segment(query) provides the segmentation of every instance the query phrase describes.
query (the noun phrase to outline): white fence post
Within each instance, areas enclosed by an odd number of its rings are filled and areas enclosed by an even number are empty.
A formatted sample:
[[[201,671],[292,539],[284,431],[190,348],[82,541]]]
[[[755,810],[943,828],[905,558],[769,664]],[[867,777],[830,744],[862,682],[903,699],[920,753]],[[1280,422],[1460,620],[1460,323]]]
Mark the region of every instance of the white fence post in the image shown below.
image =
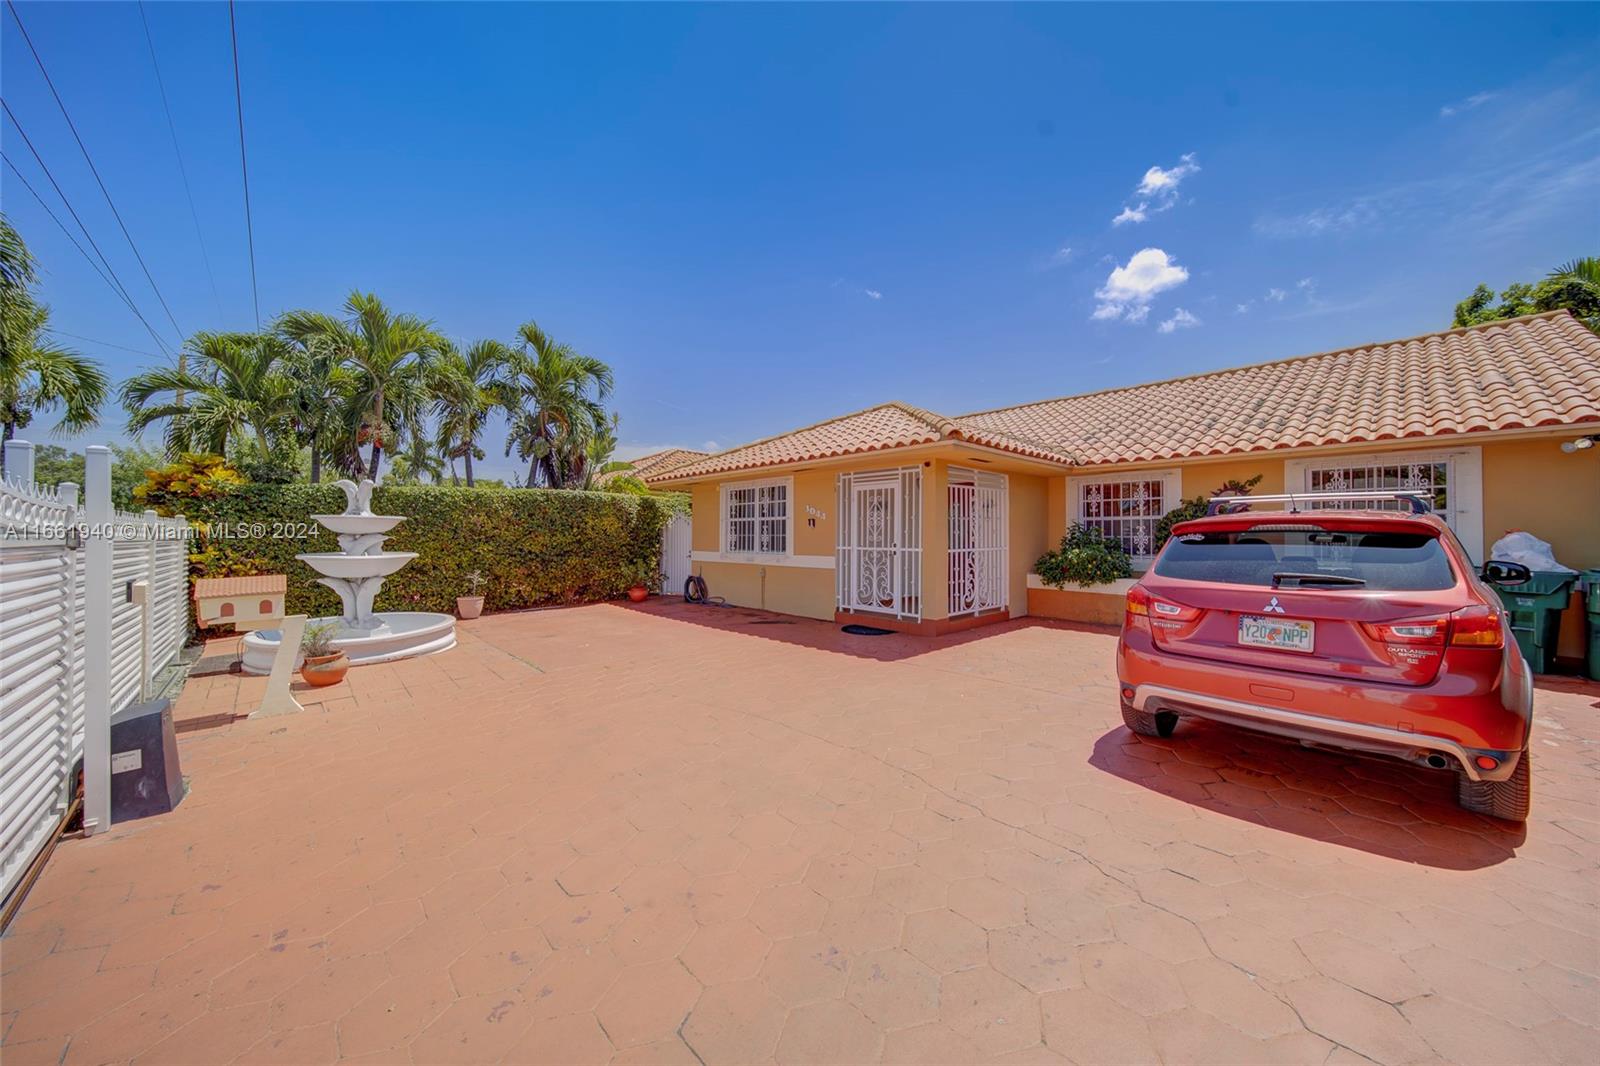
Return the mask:
[[[90,530],[85,544],[86,562],[86,651],[83,770],[85,796],[83,825],[85,836],[110,829],[111,822],[110,782],[110,678],[112,621],[113,509],[111,497],[111,452],[107,446],[93,445],[86,448],[85,518]]]
[[[32,486],[35,478],[35,462],[34,445],[26,441],[15,439],[4,442],[5,478],[17,485]]]

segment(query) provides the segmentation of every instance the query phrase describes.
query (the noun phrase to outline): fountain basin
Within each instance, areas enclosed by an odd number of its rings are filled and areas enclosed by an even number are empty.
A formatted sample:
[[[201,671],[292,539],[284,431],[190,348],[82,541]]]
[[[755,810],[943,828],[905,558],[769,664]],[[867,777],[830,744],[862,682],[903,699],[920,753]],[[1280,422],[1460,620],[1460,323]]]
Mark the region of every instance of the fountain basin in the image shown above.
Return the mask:
[[[417,552],[387,552],[369,555],[352,555],[337,553],[311,553],[296,555],[297,559],[305,563],[318,573],[327,577],[351,580],[390,576],[417,557]]]
[[[403,516],[346,514],[328,515],[314,514],[309,516],[324,527],[337,534],[364,534],[387,533],[405,520]]]
[[[429,612],[380,612],[373,617],[381,624],[372,630],[341,629],[332,642],[333,649],[344,652],[353,665],[365,665],[445,651],[455,646],[455,618],[448,614]],[[264,630],[246,634],[243,643],[243,671],[247,674],[268,675],[281,638],[280,630]],[[338,617],[309,619],[307,625],[342,624],[344,620]]]

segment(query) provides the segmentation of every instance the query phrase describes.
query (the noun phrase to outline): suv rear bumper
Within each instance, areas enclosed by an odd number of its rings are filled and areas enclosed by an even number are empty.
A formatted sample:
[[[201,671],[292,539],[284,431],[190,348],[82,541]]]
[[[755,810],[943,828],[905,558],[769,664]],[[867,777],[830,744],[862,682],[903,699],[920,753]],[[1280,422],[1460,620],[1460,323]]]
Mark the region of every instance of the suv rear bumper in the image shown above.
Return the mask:
[[[1437,755],[1460,768],[1471,781],[1499,781],[1510,777],[1520,759],[1521,751],[1469,748],[1452,739],[1366,723],[1330,718],[1268,705],[1241,701],[1154,684],[1135,685],[1132,706],[1144,712],[1169,711],[1226,723],[1302,741],[1394,756],[1423,765],[1429,765],[1428,756]],[[1493,770],[1481,769],[1475,761],[1484,755],[1498,762]]]

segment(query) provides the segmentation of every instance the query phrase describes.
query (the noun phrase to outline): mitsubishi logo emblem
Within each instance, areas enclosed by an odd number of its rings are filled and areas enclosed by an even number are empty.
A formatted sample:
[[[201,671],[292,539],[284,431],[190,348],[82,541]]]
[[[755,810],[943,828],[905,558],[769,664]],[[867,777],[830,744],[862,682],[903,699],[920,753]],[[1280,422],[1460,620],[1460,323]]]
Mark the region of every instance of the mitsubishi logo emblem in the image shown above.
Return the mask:
[[[1286,613],[1284,609],[1279,603],[1278,599],[1275,595],[1268,604],[1263,609],[1263,613],[1276,613],[1281,614]]]

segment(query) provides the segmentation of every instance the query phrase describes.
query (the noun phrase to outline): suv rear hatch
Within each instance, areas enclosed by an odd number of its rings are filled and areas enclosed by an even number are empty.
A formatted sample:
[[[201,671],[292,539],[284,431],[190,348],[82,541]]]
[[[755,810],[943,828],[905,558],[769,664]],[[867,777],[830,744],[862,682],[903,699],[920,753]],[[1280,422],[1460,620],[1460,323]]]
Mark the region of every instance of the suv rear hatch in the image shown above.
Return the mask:
[[[1437,675],[1450,634],[1451,611],[1470,601],[1448,553],[1433,525],[1385,516],[1364,522],[1355,516],[1324,514],[1313,516],[1238,516],[1180,524],[1141,584],[1154,640],[1163,651],[1262,669],[1406,685],[1424,685]]]

